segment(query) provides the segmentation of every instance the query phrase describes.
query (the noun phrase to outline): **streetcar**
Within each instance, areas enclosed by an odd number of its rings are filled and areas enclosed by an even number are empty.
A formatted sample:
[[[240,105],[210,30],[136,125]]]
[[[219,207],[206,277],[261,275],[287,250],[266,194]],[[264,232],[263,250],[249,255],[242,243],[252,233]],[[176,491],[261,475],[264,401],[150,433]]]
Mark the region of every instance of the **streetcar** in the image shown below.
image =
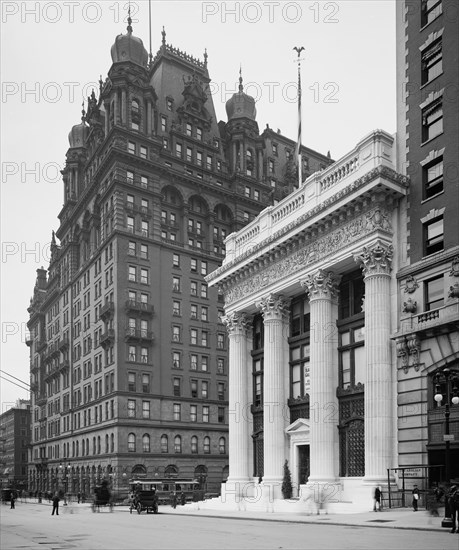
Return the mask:
[[[199,484],[196,479],[188,478],[157,478],[151,479],[143,478],[129,481],[130,494],[134,495],[134,501],[136,492],[144,495],[144,498],[148,498],[148,492],[151,496],[154,492],[157,504],[163,505],[167,504],[192,502],[198,499],[200,493],[199,488]],[[131,502],[131,510],[138,507]]]

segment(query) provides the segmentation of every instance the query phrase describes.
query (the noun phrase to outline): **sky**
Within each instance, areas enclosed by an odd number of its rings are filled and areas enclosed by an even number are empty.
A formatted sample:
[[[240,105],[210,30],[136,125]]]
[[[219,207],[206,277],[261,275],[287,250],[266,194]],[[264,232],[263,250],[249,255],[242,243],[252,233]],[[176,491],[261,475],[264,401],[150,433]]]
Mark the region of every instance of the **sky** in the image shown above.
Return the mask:
[[[211,92],[218,120],[226,120],[225,103],[236,90],[241,66],[245,92],[255,98],[260,132],[268,125],[294,140],[297,134],[297,55],[293,48],[302,46],[302,144],[337,160],[353,148],[362,137],[378,127],[394,134],[396,127],[395,0],[381,0],[193,2],[189,1],[151,1],[151,37],[153,55],[160,48],[163,25],[166,32],[166,42],[201,60],[207,48]],[[63,186],[60,171],[65,165],[69,130],[80,122],[82,103],[94,88],[97,94],[100,75],[104,81],[111,64],[110,49],[117,34],[126,33],[128,1],[11,2],[4,0],[0,3],[1,15],[1,205],[1,345],[0,414],[11,407],[17,400],[29,398],[26,387],[17,380],[29,383],[29,348],[25,345],[29,304],[35,282],[36,268],[48,267],[51,232],[59,226],[58,214],[63,205]],[[149,3],[145,1],[130,2],[133,31],[149,51]]]

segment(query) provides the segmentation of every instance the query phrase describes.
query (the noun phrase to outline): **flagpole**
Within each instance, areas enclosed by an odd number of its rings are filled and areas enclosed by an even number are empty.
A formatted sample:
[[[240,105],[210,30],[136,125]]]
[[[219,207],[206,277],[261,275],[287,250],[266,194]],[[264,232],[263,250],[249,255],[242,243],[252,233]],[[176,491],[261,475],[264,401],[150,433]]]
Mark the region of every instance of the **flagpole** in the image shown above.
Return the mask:
[[[301,83],[301,60],[300,55],[304,48],[303,46],[299,47],[292,48],[297,52],[298,56],[297,60],[298,66],[298,125],[297,148],[298,176],[298,186],[301,187],[302,181],[302,170],[301,153],[302,131],[302,117],[301,98],[302,94]]]

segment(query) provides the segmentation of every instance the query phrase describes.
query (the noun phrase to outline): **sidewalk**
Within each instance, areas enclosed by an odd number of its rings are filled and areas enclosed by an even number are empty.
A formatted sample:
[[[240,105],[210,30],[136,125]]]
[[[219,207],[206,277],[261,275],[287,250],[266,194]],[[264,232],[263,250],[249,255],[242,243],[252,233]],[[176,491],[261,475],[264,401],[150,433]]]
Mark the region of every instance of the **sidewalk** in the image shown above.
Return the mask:
[[[357,514],[332,514],[310,515],[295,513],[255,512],[239,510],[212,509],[199,509],[199,502],[182,506],[178,506],[175,510],[169,507],[160,507],[160,513],[183,515],[193,515],[212,518],[227,518],[245,520],[268,521],[273,522],[336,525],[404,529],[431,531],[443,532],[450,537],[457,537],[459,534],[451,534],[450,529],[441,527],[441,523],[443,519],[443,509],[439,509],[440,517],[433,517],[426,511],[422,509],[416,512],[409,508],[386,509],[381,512],[375,512],[371,511]]]

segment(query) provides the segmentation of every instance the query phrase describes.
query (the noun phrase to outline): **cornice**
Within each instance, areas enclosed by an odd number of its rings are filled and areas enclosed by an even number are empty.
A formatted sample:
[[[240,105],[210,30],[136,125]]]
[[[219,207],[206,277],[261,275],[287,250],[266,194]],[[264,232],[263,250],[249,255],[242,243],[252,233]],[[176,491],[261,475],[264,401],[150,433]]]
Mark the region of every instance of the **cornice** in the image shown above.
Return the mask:
[[[332,206],[374,180],[380,177],[384,177],[401,186],[407,188],[409,184],[409,178],[398,173],[386,166],[378,166],[365,174],[350,184],[321,203],[309,210],[281,229],[273,233],[265,239],[234,259],[226,263],[211,274],[206,277],[206,282],[211,283],[233,267],[242,262],[247,258],[253,258],[253,261],[258,262],[260,258],[255,258],[258,252],[272,243],[278,242],[282,237],[298,228],[309,220],[314,218],[322,213],[327,214],[316,223],[318,225],[328,225],[337,223],[333,217],[338,216],[340,220],[348,212],[329,211]],[[345,206],[359,211],[362,208],[356,204]],[[369,201],[368,197],[361,196],[357,199],[364,203]],[[276,249],[283,246],[288,246],[288,243],[282,243],[278,245],[275,244]],[[310,232],[313,228],[311,227],[301,231],[302,234],[306,231]],[[299,234],[295,234],[290,240],[297,240]],[[378,193],[379,189],[375,189],[371,192]],[[228,277],[233,278],[237,272]],[[272,255],[273,249],[272,250],[267,255]]]
[[[424,258],[414,264],[405,267],[399,270],[396,275],[396,279],[402,279],[410,275],[418,274],[429,269],[434,266],[451,260],[459,254],[459,245],[442,252],[440,252],[426,258]]]
[[[308,236],[301,233],[242,268],[222,282],[221,286],[225,296],[225,302],[229,304],[295,273],[299,273],[306,268],[310,269],[338,251],[359,241],[371,234],[377,234],[380,239],[383,235],[390,243],[392,236],[392,227],[389,220],[388,212],[381,205],[356,217],[352,214],[347,221],[319,238],[317,238],[318,229],[312,228]]]

